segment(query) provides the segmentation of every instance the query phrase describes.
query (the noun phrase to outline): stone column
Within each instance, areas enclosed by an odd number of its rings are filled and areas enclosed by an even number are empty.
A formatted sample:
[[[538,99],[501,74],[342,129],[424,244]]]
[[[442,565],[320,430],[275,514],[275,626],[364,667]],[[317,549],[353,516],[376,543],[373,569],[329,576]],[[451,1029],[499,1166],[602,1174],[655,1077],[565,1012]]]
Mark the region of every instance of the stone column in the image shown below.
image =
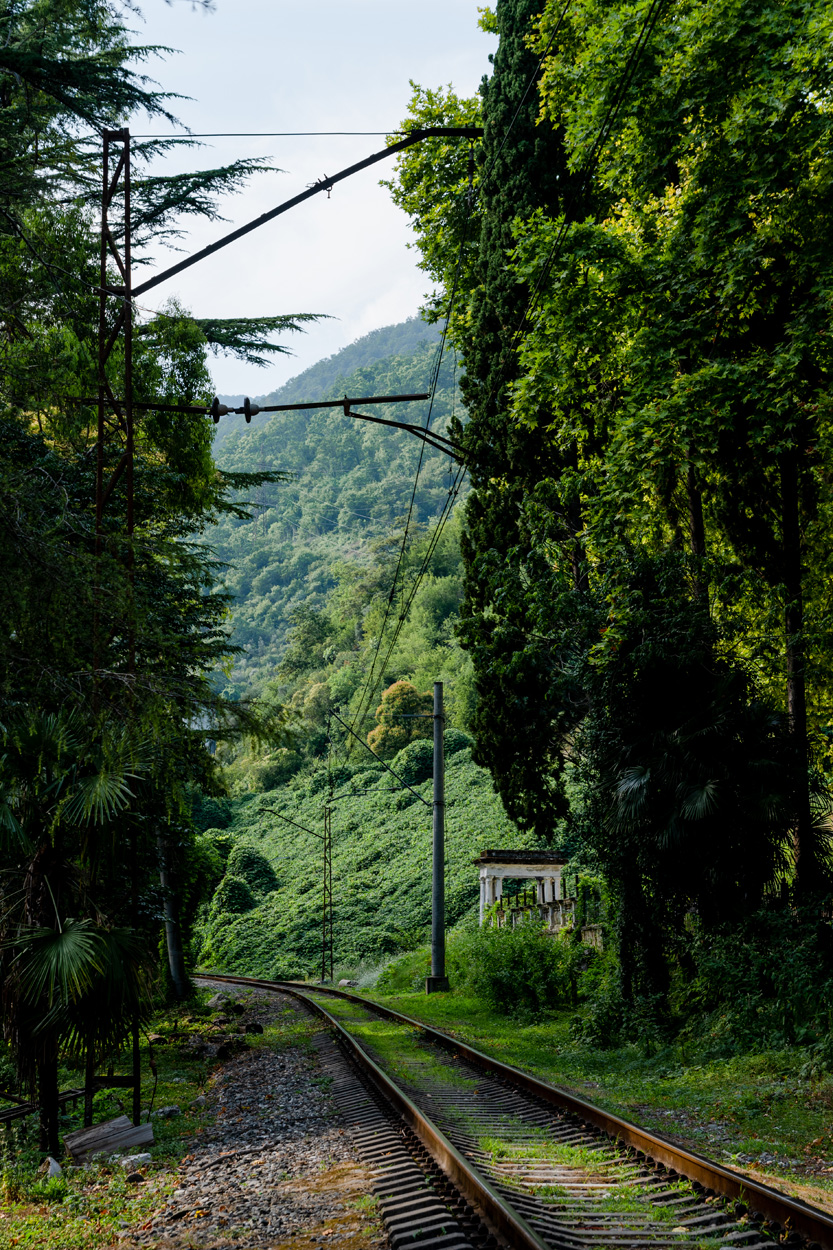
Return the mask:
[[[484,922],[486,906],[486,876],[481,874],[479,883],[480,889],[479,917],[481,928]]]

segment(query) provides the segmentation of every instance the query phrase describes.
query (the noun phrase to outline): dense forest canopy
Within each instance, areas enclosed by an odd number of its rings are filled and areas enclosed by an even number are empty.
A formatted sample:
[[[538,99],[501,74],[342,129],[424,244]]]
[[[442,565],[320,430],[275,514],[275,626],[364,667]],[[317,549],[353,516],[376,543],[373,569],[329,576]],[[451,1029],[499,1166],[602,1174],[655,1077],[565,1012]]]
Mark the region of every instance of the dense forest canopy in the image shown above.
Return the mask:
[[[480,117],[486,131],[477,155],[477,208],[462,214],[465,155],[410,151],[400,156],[392,193],[410,217],[436,291],[426,310],[434,314],[457,288],[450,335],[460,355],[473,488],[466,511],[461,639],[475,669],[477,757],[489,766],[509,812],[544,840],[553,837],[565,817],[612,886],[619,923],[623,997],[665,995],[675,966],[689,974],[694,933],[744,925],[755,909],[821,901],[830,890],[829,454],[831,267],[829,191],[833,172],[830,9],[825,3],[705,0],[643,6],[501,0],[482,20],[501,37],[492,72],[474,101],[417,86],[406,126]]]

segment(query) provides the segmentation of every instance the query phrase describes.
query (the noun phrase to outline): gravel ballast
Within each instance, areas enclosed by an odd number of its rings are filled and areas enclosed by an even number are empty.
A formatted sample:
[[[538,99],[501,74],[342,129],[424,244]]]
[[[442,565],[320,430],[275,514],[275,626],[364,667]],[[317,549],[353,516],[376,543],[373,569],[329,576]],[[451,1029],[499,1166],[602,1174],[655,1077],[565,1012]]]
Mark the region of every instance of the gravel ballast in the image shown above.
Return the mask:
[[[290,998],[260,991],[242,991],[222,985],[223,994],[246,1002],[246,1018],[266,1027],[276,1022],[292,1033],[291,1040],[262,1043],[228,1060],[211,1078],[204,1097],[215,1118],[194,1143],[177,1170],[178,1188],[143,1227],[122,1230],[121,1245],[208,1250],[232,1245],[258,1247],[339,1245],[350,1250],[382,1248],[385,1237],[374,1215],[371,1171],[359,1161],[351,1133],[340,1124],[310,1039],[318,1027]],[[298,1022],[306,1022],[299,1037]]]

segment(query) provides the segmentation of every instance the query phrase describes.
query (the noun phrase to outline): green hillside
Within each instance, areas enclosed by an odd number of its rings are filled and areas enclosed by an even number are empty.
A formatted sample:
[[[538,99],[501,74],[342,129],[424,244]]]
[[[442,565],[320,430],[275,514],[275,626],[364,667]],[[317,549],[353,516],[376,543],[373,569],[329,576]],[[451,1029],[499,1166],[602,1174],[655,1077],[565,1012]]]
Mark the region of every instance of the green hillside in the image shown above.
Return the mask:
[[[232,844],[238,849],[196,933],[195,952],[202,966],[261,976],[313,975],[320,957],[322,852],[319,838],[329,785],[325,768],[265,793],[233,802],[230,828],[207,831],[204,843],[225,855]],[[397,783],[364,751],[336,775],[332,800],[334,911],[334,945],[336,962],[347,966],[413,948],[423,940],[430,921],[432,811],[408,790],[396,789]],[[478,879],[472,860],[484,848],[495,845],[519,847],[527,844],[505,815],[485,771],[472,764],[467,736],[453,729],[446,734],[447,766],[446,796],[447,908],[449,926],[477,909]],[[431,801],[431,744],[421,741],[403,749],[392,764],[425,800]],[[255,855],[241,863],[240,845],[254,848],[272,866],[274,881]]]
[[[439,453],[426,450],[414,493],[422,443],[406,433],[350,420],[337,410],[283,413],[231,432],[214,446],[219,466],[232,471],[278,469],[292,473],[292,481],[261,488],[252,520],[225,519],[210,535],[233,597],[233,640],[244,649],[227,679],[233,696],[262,695],[285,709],[287,732],[283,743],[222,742],[218,749],[230,798],[223,804],[203,803],[197,813],[205,862],[211,864],[213,898],[203,908],[193,940],[193,955],[205,967],[272,976],[314,973],[321,948],[321,834],[324,803],[332,796],[335,957],[345,968],[410,949],[423,940],[430,917],[431,810],[414,793],[400,787],[361,744],[374,726],[381,692],[395,682],[410,681],[415,694],[444,681],[447,718],[447,892],[449,924],[459,922],[477,906],[477,874],[471,861],[484,846],[526,844],[504,812],[487,772],[473,763],[467,734],[474,698],[470,663],[455,634],[462,591],[459,505],[438,534],[436,522],[448,497],[454,465]],[[418,321],[378,331],[310,371],[274,397],[278,402],[318,395],[407,393],[425,390],[436,360],[436,335],[422,334]],[[395,754],[405,732],[401,728],[377,747],[427,801],[430,795],[431,743],[415,740]],[[443,367],[430,424],[443,433],[458,405],[452,356]],[[395,420],[425,422],[425,404],[372,409]],[[401,542],[413,491],[413,508],[406,549]],[[356,728],[351,737],[337,718]]]
[[[416,316],[401,323],[376,329],[361,337],[340,351],[317,362],[289,380],[276,390],[256,397],[259,404],[268,405],[310,401],[330,395],[334,389],[341,395],[345,390],[344,381],[357,371],[389,358],[409,355],[425,344],[436,346],[441,335],[437,326],[429,325]],[[269,413],[256,415],[248,428],[242,415],[231,414],[221,419],[215,434],[215,453],[230,434],[265,425],[270,419]],[[242,406],[243,395],[221,395],[221,401],[231,407]]]
[[[337,409],[276,414],[258,426],[229,433],[214,450],[220,468],[236,471],[279,470],[291,472],[293,481],[260,487],[252,520],[225,518],[207,536],[219,559],[227,565],[225,584],[235,601],[232,618],[233,641],[244,649],[230,676],[230,690],[238,695],[259,691],[273,676],[285,647],[294,612],[322,609],[330,592],[351,571],[379,569],[401,536],[423,443],[411,435],[347,418]],[[417,393],[426,391],[436,357],[436,336],[416,321],[368,336],[302,377],[315,376],[321,384],[322,398],[353,394]],[[413,502],[414,534],[439,514],[447,496],[453,463],[440,453],[426,449]],[[459,413],[452,353],[444,359],[432,416],[431,427],[445,433],[453,408]],[[373,415],[423,425],[428,408],[425,403],[373,407]],[[408,351],[372,360],[373,351],[411,343]],[[367,361],[345,377],[339,370],[358,358]],[[296,389],[308,398],[312,384],[298,379]]]

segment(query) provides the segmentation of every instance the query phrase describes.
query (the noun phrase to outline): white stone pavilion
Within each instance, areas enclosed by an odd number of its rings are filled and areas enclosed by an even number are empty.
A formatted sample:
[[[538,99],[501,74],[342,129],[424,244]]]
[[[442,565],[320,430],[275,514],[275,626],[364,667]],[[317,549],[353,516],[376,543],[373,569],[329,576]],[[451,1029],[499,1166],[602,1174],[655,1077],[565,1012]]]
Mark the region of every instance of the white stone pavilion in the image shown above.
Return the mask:
[[[565,904],[572,904],[573,900],[562,899],[562,871],[567,864],[559,855],[537,850],[484,850],[474,862],[480,869],[480,922],[482,926],[487,913],[503,898],[504,879],[535,881],[538,907],[546,909],[552,928],[562,927],[567,909],[572,913],[572,907],[567,908]]]

